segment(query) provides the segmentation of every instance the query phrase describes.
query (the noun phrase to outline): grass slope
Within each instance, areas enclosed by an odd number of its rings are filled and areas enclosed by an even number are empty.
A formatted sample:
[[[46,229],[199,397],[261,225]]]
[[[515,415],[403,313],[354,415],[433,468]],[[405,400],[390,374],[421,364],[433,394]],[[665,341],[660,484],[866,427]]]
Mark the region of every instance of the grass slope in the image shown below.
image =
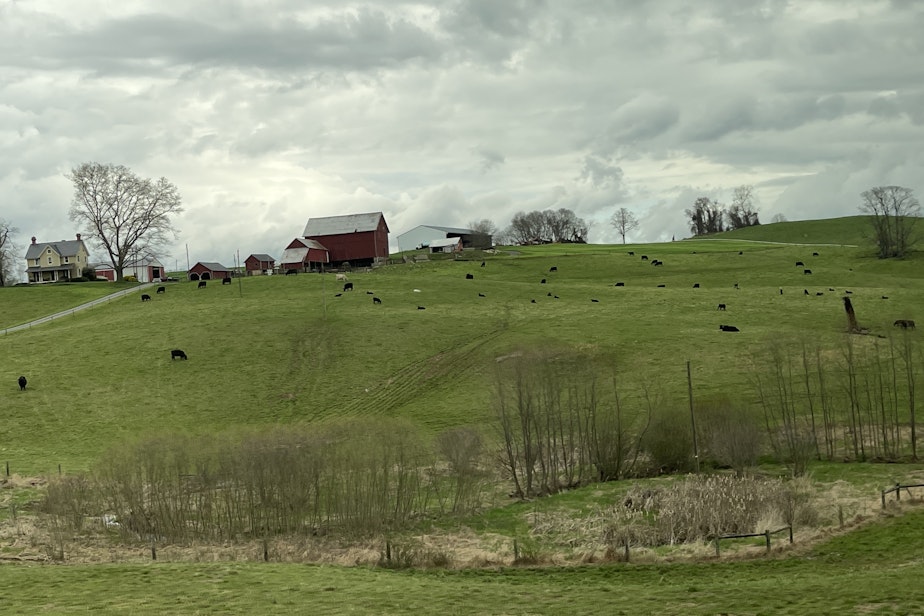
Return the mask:
[[[95,282],[93,283],[64,283],[11,287],[0,287],[0,329],[17,325],[73,308],[79,305],[137,285],[133,283],[115,283]]]
[[[383,614],[451,613],[456,614],[717,614],[908,614],[924,612],[924,587],[918,582],[924,573],[919,541],[924,522],[924,511],[916,510],[829,540],[801,557],[698,564],[616,565],[563,568],[448,571],[391,571],[376,569],[253,563],[222,563],[65,566],[1,566],[3,612],[61,614],[88,610],[100,614],[376,613]]]
[[[169,430],[191,432],[322,420],[329,417],[379,415],[408,417],[433,432],[459,425],[490,427],[493,378],[498,358],[522,348],[575,349],[589,356],[604,376],[615,370],[629,394],[647,381],[669,404],[686,405],[686,359],[692,360],[694,392],[698,398],[744,390],[754,360],[770,341],[807,339],[836,347],[846,324],[839,292],[850,288],[860,323],[890,336],[894,318],[924,319],[924,255],[901,261],[880,261],[853,247],[823,247],[814,258],[811,247],[693,240],[663,244],[626,246],[566,245],[524,247],[479,262],[449,261],[393,266],[350,276],[357,290],[334,296],[341,290],[331,274],[248,278],[199,290],[194,283],[177,283],[144,304],[135,295],[70,318],[0,338],[0,399],[6,418],[0,425],[0,460],[9,460],[13,471],[22,474],[86,467],[110,446],[145,433]],[[34,289],[19,287],[2,291],[8,305],[29,304]],[[14,380],[22,373],[29,377],[30,389],[20,394]],[[190,361],[170,361],[171,348],[184,348]],[[720,333],[719,323],[738,325],[741,334]],[[642,254],[665,261],[660,268],[640,259]],[[808,277],[795,264],[799,259],[815,272]],[[728,312],[716,312],[717,303],[727,303]],[[368,291],[383,299],[375,306]],[[83,285],[62,288],[83,291]]]
[[[871,222],[869,216],[851,216],[838,218],[764,224],[711,235],[710,238],[817,245],[842,245],[855,246],[869,251],[873,250]]]

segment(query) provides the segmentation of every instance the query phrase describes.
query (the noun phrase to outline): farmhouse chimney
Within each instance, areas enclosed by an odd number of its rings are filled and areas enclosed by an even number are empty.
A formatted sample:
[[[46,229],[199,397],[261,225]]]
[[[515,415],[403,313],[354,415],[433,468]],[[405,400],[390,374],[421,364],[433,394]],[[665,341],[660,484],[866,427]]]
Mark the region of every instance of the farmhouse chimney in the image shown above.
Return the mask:
[[[82,234],[78,233],[76,234],[76,238],[78,241],[81,240],[81,235]]]
[[[32,244],[36,244],[36,237],[34,236],[31,237],[31,242]]]

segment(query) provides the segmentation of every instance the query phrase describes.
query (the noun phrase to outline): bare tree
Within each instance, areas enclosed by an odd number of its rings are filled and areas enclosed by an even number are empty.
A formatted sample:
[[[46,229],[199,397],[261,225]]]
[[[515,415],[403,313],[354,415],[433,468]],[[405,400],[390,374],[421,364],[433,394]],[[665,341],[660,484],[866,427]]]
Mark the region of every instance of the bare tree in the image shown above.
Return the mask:
[[[690,229],[695,236],[721,232],[725,230],[724,226],[725,210],[721,204],[707,197],[700,197],[695,202],[693,209],[688,209],[684,211],[689,219]]]
[[[528,213],[519,212],[513,217],[510,227],[503,233],[511,243],[522,244],[565,242],[585,243],[588,233],[588,224],[582,219],[576,216],[573,211],[565,208],[557,210],[533,211]]]
[[[139,177],[126,167],[112,164],[84,163],[71,171],[67,177],[73,182],[75,191],[69,215],[72,221],[83,224],[86,235],[105,249],[116,272],[117,280],[123,280],[123,270],[130,255],[154,255],[177,233],[170,221],[171,215],[182,212],[181,199],[177,187],[164,178],[153,180]]]
[[[780,213],[776,213],[771,219],[771,223],[789,222],[788,221],[788,219],[784,214]]]
[[[732,203],[727,212],[730,229],[737,229],[760,224],[754,194],[754,187],[750,185],[742,185],[735,188]]]
[[[477,221],[472,221],[468,223],[469,229],[478,234],[488,235],[492,236],[498,233],[497,227],[493,221],[489,219],[482,219]]]
[[[880,258],[899,257],[905,256],[914,246],[919,239],[913,235],[914,226],[921,212],[921,208],[911,189],[898,186],[878,186],[862,193],[863,203],[859,206],[862,211],[872,216],[871,220]]]
[[[21,261],[16,254],[17,248],[12,239],[12,237],[20,231],[11,225],[8,221],[0,218],[0,287],[10,284],[15,280],[15,274],[17,270],[17,261]]]
[[[611,217],[610,221],[622,238],[622,243],[626,244],[626,235],[632,231],[638,229],[639,225],[639,221],[633,213],[624,207],[620,207]]]

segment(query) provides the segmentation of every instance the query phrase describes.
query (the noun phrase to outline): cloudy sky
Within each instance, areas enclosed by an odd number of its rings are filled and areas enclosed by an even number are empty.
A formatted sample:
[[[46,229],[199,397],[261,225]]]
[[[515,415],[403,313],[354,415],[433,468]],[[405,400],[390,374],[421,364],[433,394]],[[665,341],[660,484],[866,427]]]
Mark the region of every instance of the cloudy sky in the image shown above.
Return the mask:
[[[0,216],[18,228],[22,250],[33,234],[43,241],[72,238],[76,230],[67,215],[74,189],[65,174],[83,162],[122,163],[143,177],[167,177],[182,193],[185,211],[175,220],[181,236],[163,257],[168,267],[197,259],[232,264],[234,252],[279,254],[311,217],[382,210],[394,237],[419,224],[458,226],[486,217],[504,228],[516,212],[566,207],[592,224],[591,242],[615,242],[618,237],[607,221],[618,206],[635,211],[642,225],[629,240],[658,241],[688,235],[683,212],[700,195],[728,202],[735,185],[754,185],[763,221],[780,212],[791,220],[856,215],[860,192],[874,185],[899,184],[924,194],[924,3],[908,1],[567,0],[294,1],[0,0]]]

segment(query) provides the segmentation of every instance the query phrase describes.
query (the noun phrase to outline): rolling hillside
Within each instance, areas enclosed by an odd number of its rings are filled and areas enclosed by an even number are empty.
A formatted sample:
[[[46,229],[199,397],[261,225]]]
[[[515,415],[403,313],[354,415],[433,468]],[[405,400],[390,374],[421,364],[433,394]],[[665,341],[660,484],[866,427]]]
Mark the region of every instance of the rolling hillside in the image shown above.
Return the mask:
[[[810,247],[707,239],[638,246],[563,245],[523,247],[472,261],[437,261],[350,274],[356,290],[342,293],[332,274],[243,279],[198,290],[191,283],[176,283],[147,303],[131,297],[41,327],[0,337],[0,395],[6,418],[0,425],[0,456],[21,474],[87,466],[111,446],[141,434],[164,431],[211,432],[228,428],[318,421],[332,416],[404,416],[432,431],[468,424],[491,430],[493,380],[499,360],[523,349],[578,352],[603,376],[615,375],[629,395],[648,383],[670,404],[686,404],[686,361],[691,360],[695,396],[743,395],[755,359],[771,341],[818,341],[834,348],[845,330],[841,292],[849,288],[861,323],[887,336],[896,317],[924,321],[924,258],[880,262],[858,248],[832,246]],[[36,290],[22,287],[2,291],[3,304],[22,315]],[[785,224],[804,240],[819,221]],[[29,377],[29,389],[21,394],[14,382],[21,373]],[[185,350],[190,360],[170,360],[173,347]],[[719,332],[722,322],[740,327],[739,335]],[[67,290],[75,287],[60,287],[61,304],[74,303]],[[640,259],[642,254],[665,262],[660,268]],[[803,261],[814,273],[808,277],[794,262]],[[726,313],[716,312],[718,302],[729,306]]]
[[[870,250],[872,243],[869,216],[851,216],[838,218],[765,224],[716,234],[709,237],[716,239],[728,239],[797,244],[845,245]]]

